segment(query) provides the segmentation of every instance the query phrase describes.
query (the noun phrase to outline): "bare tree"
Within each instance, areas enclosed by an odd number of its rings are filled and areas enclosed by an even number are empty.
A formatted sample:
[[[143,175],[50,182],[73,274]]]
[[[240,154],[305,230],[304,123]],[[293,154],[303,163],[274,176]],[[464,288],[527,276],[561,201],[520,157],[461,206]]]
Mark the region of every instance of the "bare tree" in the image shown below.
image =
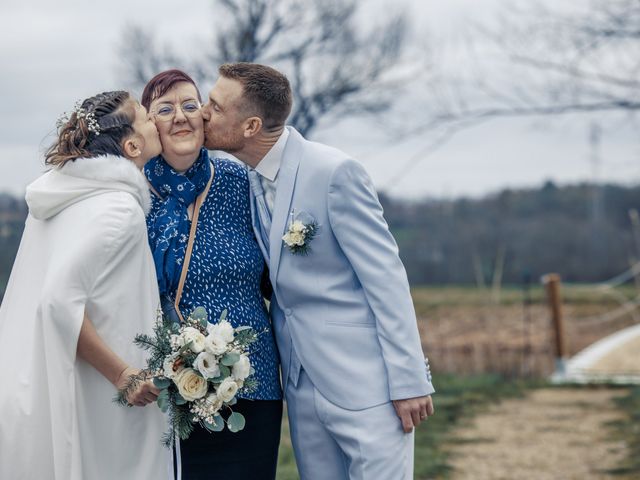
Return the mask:
[[[583,2],[554,2],[534,0],[506,3],[499,21],[489,26],[475,23],[465,32],[459,32],[461,51],[440,53],[441,58],[430,62],[428,75],[424,76],[422,91],[429,94],[411,104],[412,109],[402,116],[403,123],[397,130],[396,141],[422,136],[426,142],[415,154],[405,160],[386,184],[387,189],[393,188],[414,171],[424,159],[444,145],[460,131],[493,119],[509,117],[557,117],[568,114],[597,115],[598,122],[604,122],[603,116],[612,121],[616,113],[633,118],[640,106],[640,0],[591,0]],[[415,118],[410,129],[406,127],[406,118]]]
[[[432,77],[430,90],[438,93],[433,114],[415,130],[422,131],[441,128],[445,125],[456,130],[495,117],[557,115],[572,113],[634,112],[640,109],[640,0],[592,0],[581,5],[556,3],[551,9],[539,2],[531,2],[511,4],[500,19],[497,27],[474,26],[474,41],[468,41],[468,67],[457,79]]]
[[[157,71],[172,67],[181,67],[190,72],[199,83],[211,83],[217,76],[217,66],[223,62],[242,61],[270,64],[286,73],[291,81],[294,92],[294,107],[289,122],[305,135],[318,126],[318,122],[327,115],[353,115],[383,111],[390,106],[400,83],[388,72],[400,62],[406,36],[407,22],[405,14],[387,15],[380,25],[365,29],[363,20],[358,16],[359,0],[282,0],[278,2],[267,0],[214,0],[213,5],[216,22],[212,23],[213,41],[196,45],[194,58],[181,59],[168,47],[160,49],[152,35],[142,27],[129,27],[122,42],[121,55],[125,72],[131,85],[139,90]]]

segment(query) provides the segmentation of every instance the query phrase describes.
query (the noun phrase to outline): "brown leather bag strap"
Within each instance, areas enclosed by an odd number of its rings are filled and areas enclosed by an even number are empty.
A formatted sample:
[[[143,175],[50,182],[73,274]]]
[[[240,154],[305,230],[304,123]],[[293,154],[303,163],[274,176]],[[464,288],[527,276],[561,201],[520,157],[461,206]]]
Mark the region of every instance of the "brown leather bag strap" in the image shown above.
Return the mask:
[[[180,312],[179,305],[188,271],[189,264],[196,232],[200,208],[205,200],[213,180],[215,172],[212,165],[212,170],[210,178],[205,188],[197,198],[194,205],[194,209],[189,237],[182,268],[179,282],[174,303],[176,312],[183,323],[184,319]]]

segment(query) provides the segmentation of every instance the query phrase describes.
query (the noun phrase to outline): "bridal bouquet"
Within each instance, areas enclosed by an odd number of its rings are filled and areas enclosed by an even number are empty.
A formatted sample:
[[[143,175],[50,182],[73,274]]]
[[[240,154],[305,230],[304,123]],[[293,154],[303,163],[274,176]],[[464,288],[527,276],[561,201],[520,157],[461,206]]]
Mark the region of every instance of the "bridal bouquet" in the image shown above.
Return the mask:
[[[169,447],[174,443],[176,434],[182,441],[190,436],[196,422],[211,432],[220,432],[226,426],[232,433],[244,429],[245,419],[241,414],[232,410],[238,392],[248,393],[256,388],[257,382],[249,376],[254,373],[248,355],[248,348],[258,337],[251,327],[234,328],[226,319],[227,311],[223,311],[218,323],[208,324],[206,309],[198,307],[189,316],[183,324],[178,324],[160,315],[152,335],[138,334],[133,343],[150,352],[146,369],[132,378],[126,387],[118,393],[117,402],[126,406],[128,394],[136,388],[139,382],[152,378],[155,385],[160,391],[157,401],[158,407],[168,414],[170,428],[163,438],[163,443]]]

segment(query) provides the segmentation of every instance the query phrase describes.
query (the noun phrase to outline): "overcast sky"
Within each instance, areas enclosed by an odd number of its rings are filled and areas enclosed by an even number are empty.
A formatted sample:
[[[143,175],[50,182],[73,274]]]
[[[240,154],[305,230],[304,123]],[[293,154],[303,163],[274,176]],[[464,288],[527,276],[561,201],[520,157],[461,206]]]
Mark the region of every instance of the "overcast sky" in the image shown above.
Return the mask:
[[[211,1],[195,0],[187,3],[166,0],[90,2],[77,0],[4,0],[0,5],[0,51],[2,106],[0,110],[0,190],[21,194],[25,186],[43,171],[42,153],[50,143],[56,119],[60,113],[71,108],[75,101],[102,91],[124,88],[119,76],[118,43],[125,25],[133,23],[144,25],[186,54],[209,35],[211,28]],[[364,119],[350,120],[314,131],[313,138],[341,148],[362,161],[371,173],[378,188],[397,196],[413,197],[454,197],[464,195],[477,196],[507,187],[536,186],[549,178],[561,184],[589,180],[593,176],[588,145],[589,120],[575,117],[551,123],[527,119],[495,121],[461,132],[439,149],[427,155],[421,154],[433,139],[426,135],[398,143],[385,135],[375,123]],[[437,36],[444,48],[450,46],[470,19],[490,22],[508,0],[405,0],[412,11],[415,31]],[[602,164],[599,179],[633,184],[640,181],[639,145],[634,131],[625,124],[617,124],[604,132],[601,148]],[[390,0],[373,0],[368,10],[371,17],[383,15],[385,7],[398,3]],[[205,93],[215,82],[213,77],[209,84],[200,86]],[[400,175],[410,162],[410,173]]]

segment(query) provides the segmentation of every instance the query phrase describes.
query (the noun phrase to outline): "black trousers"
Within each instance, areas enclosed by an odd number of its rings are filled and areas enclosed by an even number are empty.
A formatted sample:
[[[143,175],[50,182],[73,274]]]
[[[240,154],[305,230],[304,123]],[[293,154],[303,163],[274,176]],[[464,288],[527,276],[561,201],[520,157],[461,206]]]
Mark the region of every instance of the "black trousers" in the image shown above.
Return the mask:
[[[239,399],[233,410],[243,414],[246,420],[245,428],[240,432],[232,433],[225,427],[224,431],[212,433],[197,425],[188,439],[180,442],[182,473],[182,480],[230,479],[235,480],[275,480],[281,429],[282,411],[282,400],[251,400]]]

